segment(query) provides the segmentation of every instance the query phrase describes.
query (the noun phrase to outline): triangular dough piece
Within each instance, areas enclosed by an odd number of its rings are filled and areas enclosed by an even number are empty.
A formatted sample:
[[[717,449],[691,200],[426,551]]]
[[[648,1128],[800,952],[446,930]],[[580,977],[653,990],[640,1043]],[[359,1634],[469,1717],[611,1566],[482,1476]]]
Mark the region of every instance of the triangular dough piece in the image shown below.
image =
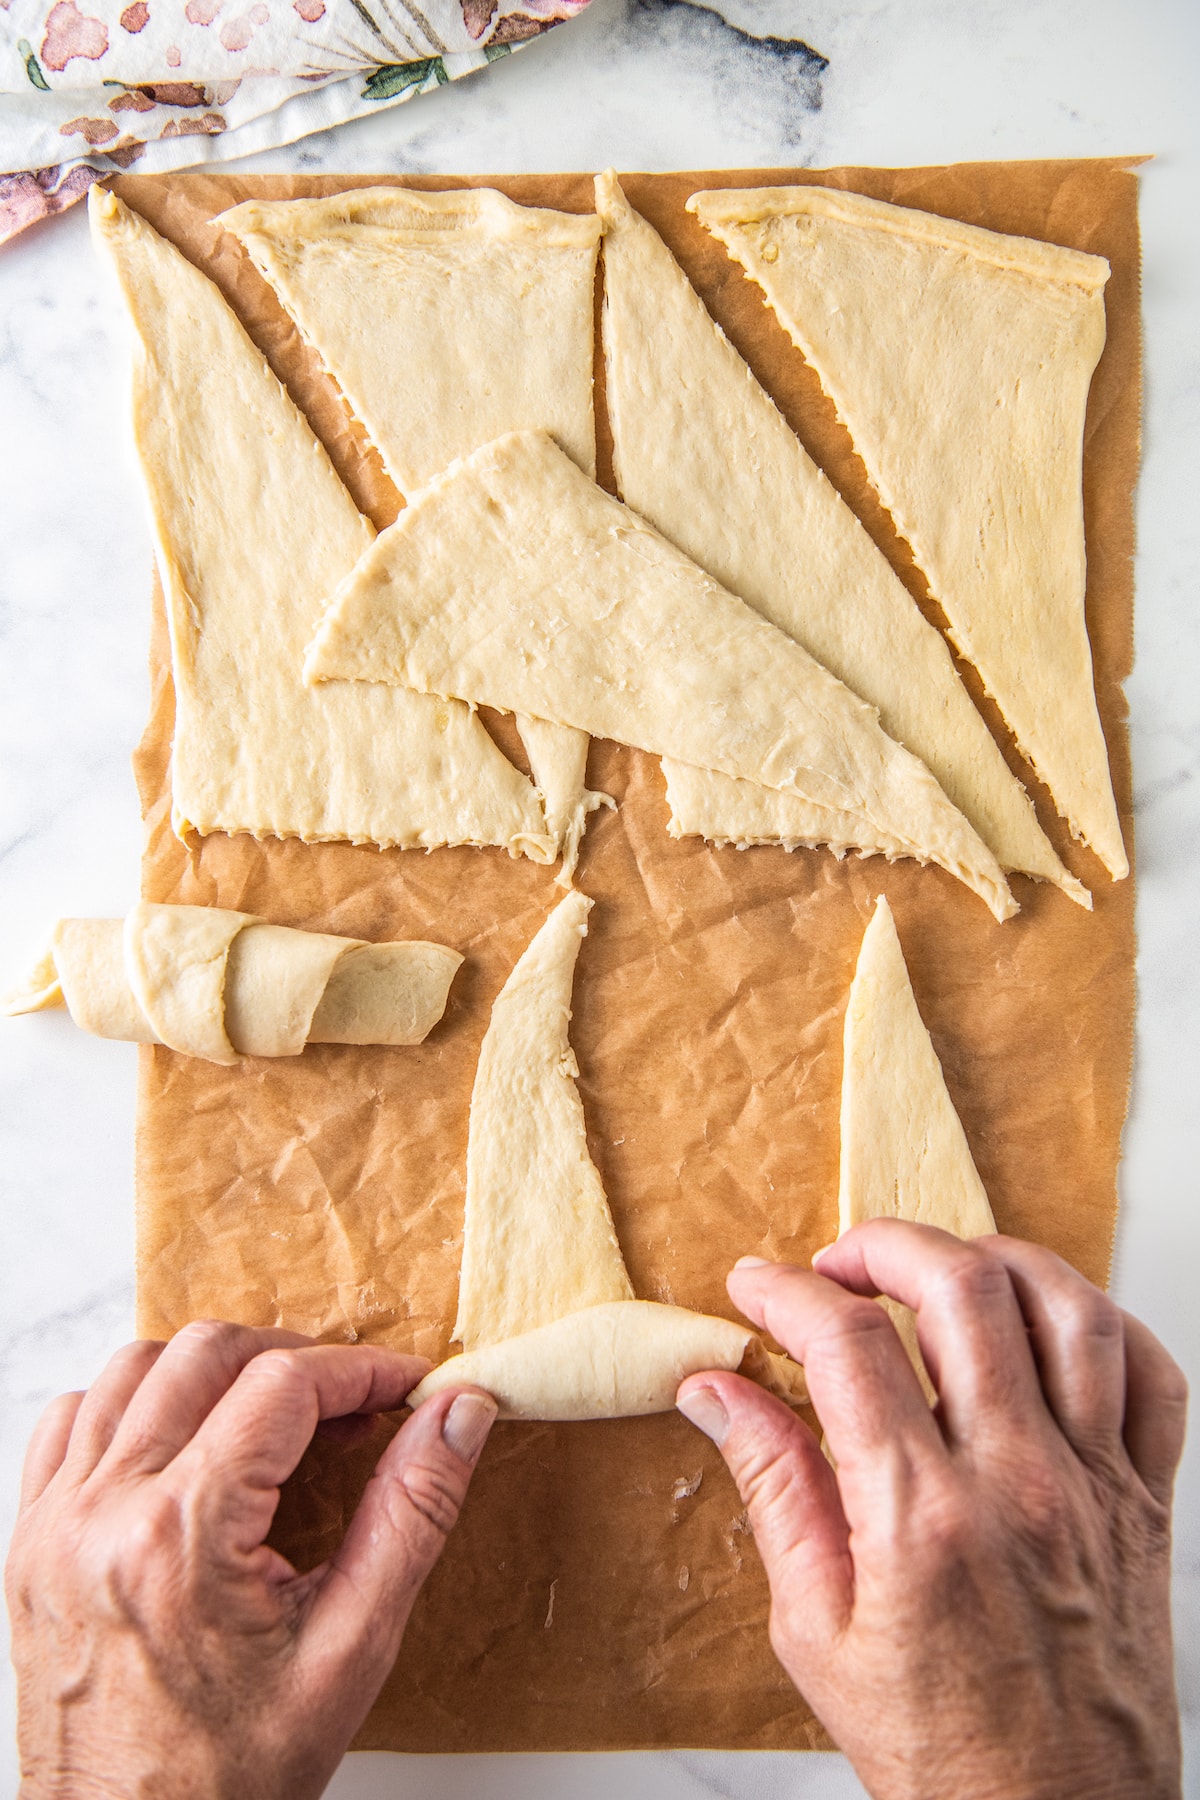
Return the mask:
[[[574,969],[593,901],[574,891],[557,906],[517,963],[496,1000],[481,1049],[470,1112],[464,1233],[458,1312],[453,1335],[468,1351],[535,1329],[582,1308],[634,1298],[600,1178],[588,1150],[582,1105],[575,1083],[578,1070],[568,1039]]]
[[[806,1398],[802,1370],[787,1358],[768,1352],[751,1330],[725,1319],[634,1298],[598,1172],[590,1157],[568,1030],[575,965],[592,901],[573,892],[552,913],[516,965],[495,1003],[483,1044],[471,1103],[459,1313],[453,1332],[465,1351],[434,1369],[408,1398],[415,1407],[448,1386],[472,1382],[495,1394],[504,1416],[539,1419],[590,1419],[670,1410],[682,1379],[704,1369],[739,1369],[796,1403]]]
[[[687,204],[752,275],[835,404],[874,483],[945,611],[954,643],[975,667],[1074,834],[1090,844],[1115,880],[1129,873],[1095,698],[1086,620],[1082,471],[1083,432],[1089,385],[1106,337],[1103,292],[1110,268],[1102,258],[827,189],[802,187],[699,193]]]
[[[593,357],[594,280],[601,227],[598,217],[519,206],[494,189],[427,192],[383,187],[354,190],[324,198],[273,202],[249,200],[220,215],[219,223],[238,238],[339,386],[403,494],[410,495],[456,458],[511,430],[545,429],[587,474],[594,472]]]
[[[966,1239],[995,1233],[994,1218],[928,1032],[919,1014],[889,904],[881,896],[863,938],[845,1017],[839,1196],[839,1235],[867,1218],[892,1217],[933,1225]],[[890,1300],[885,1304],[930,1394],[910,1311]]]
[[[615,472],[623,500],[711,575],[800,643],[841,681],[878,709],[883,730],[921,759],[1005,867],[1059,884],[1075,900],[1090,906],[1088,893],[1064,868],[959,677],[941,634],[926,621],[895,574],[705,308],[661,238],[630,206],[612,172],[596,178],[597,207],[606,228],[603,329]],[[682,768],[668,761],[663,765],[677,825],[719,840],[821,842],[895,853],[876,833],[848,836],[847,821],[826,817],[803,801],[757,794],[727,777]]]
[[[174,829],[400,845],[497,844],[547,862],[553,854],[537,793],[464,706],[382,687],[311,690],[301,680],[302,657],[324,601],[373,536],[304,419],[211,281],[117,198],[97,188],[89,200],[95,235],[112,258],[135,323],[134,427],[147,486],[171,637],[176,713],[171,776]]]
[[[996,860],[919,760],[885,736],[874,711],[785,636],[583,475],[543,432],[501,438],[453,467],[422,491],[368,551],[335,595],[305,664],[308,679],[386,681],[539,717],[797,795],[831,809],[863,815],[921,859],[937,861],[980,894],[999,919],[1017,910]]]
[[[408,495],[458,458],[510,430],[545,428],[588,475],[595,472],[593,389],[594,284],[601,225],[597,217],[522,206],[490,188],[429,193],[379,186],[317,199],[243,202],[220,216],[220,223],[238,238],[360,418],[400,491]],[[587,740],[569,728],[519,723],[553,835],[564,853],[559,882],[569,884],[588,814],[607,798],[585,790]],[[573,769],[579,772],[572,790],[564,782]]]

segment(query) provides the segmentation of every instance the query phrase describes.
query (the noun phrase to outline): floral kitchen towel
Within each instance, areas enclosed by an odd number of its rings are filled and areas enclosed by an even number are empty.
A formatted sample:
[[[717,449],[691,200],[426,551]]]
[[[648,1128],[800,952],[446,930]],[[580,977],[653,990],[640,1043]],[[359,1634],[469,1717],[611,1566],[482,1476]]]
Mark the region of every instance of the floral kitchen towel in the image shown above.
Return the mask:
[[[98,175],[130,167],[158,171],[252,154],[403,101],[485,66],[586,7],[586,0],[127,0],[0,0],[0,172],[0,241],[77,200]]]

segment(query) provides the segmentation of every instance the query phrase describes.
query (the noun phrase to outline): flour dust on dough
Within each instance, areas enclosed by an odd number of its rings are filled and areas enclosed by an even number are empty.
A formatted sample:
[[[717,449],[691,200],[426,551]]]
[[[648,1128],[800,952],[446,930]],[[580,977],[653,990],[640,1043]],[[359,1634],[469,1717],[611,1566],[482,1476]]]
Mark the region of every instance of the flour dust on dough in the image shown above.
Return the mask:
[[[220,215],[219,223],[238,238],[365,428],[401,493],[410,494],[456,459],[511,429],[545,428],[588,475],[595,472],[593,389],[594,284],[601,226],[598,217],[520,206],[490,188],[428,193],[378,186],[322,198],[271,202],[248,200]],[[587,745],[572,728],[517,721],[547,813],[548,830],[562,850],[561,884],[568,885],[589,812],[607,800],[584,786]]]
[[[1110,265],[1099,257],[820,187],[699,192],[687,204],[752,276],[837,407],[872,480],[947,616],[951,638],[981,678],[1075,836],[1086,840],[1115,880],[1129,873],[1095,695],[1086,619],[1082,457],[1088,390],[1105,341],[1104,289]]]
[[[124,919],[63,919],[56,924],[49,948],[23,988],[5,999],[0,1009],[10,1015],[66,1006],[77,1025],[98,1036],[164,1046],[217,1063],[233,1064],[241,1055],[275,1057],[299,1055],[308,1043],[411,1045],[422,1041],[444,1013],[449,987],[463,957],[445,945],[419,940],[377,943],[274,925],[253,915],[219,908],[142,902]]]
[[[798,642],[853,691],[878,709],[883,730],[922,760],[1004,867],[1055,883],[1080,904],[1091,905],[1088,893],[1064,867],[1039,825],[1031,802],[966,692],[941,634],[928,623],[865,530],[816,464],[707,310],[660,236],[628,203],[612,171],[596,179],[597,208],[605,227],[603,333],[616,478],[624,501],[713,577]],[[897,855],[896,841],[842,815],[667,759],[664,763],[674,834],[697,833],[715,841],[817,843]]]
[[[373,538],[317,439],[213,283],[123,203],[97,186],[88,199],[94,234],[114,265],[135,325],[134,427],[147,490],[170,631],[176,714],[171,766],[173,826],[179,835],[220,831],[431,848],[443,844],[499,845],[546,863],[554,854],[538,795],[464,705],[383,687],[313,691],[301,679],[302,656],[328,595]]]
[[[310,680],[391,682],[564,724],[816,802],[827,809],[861,815],[918,859],[937,861],[982,896],[998,919],[1017,910],[997,860],[919,760],[884,734],[875,711],[817,663],[800,645],[726,590],[640,519],[585,477],[545,433],[511,434],[463,459],[422,490],[337,589],[307,659]]]
[[[575,891],[558,905],[520,958],[496,1001],[481,1052],[471,1104],[459,1307],[453,1335],[465,1349],[430,1373],[409,1398],[416,1406],[448,1386],[473,1383],[495,1394],[503,1416],[542,1419],[589,1419],[670,1410],[684,1376],[706,1369],[746,1369],[793,1398],[803,1393],[802,1373],[786,1358],[768,1355],[750,1330],[731,1321],[635,1298],[598,1171],[591,1159],[568,1033],[575,966],[592,901]]]
[[[946,1085],[939,1059],[918,1010],[891,909],[881,896],[862,942],[845,1017],[839,1185],[839,1235],[864,1220],[887,1216],[935,1226],[965,1239],[992,1234],[996,1229],[988,1198]],[[930,1393],[916,1338],[915,1321],[908,1309],[891,1300],[884,1303]]]

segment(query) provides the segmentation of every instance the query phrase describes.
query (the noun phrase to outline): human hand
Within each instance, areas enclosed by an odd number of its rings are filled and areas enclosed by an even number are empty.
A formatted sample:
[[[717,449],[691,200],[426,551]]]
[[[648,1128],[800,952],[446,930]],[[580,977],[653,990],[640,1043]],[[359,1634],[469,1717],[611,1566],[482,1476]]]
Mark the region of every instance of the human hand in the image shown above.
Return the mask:
[[[396,1658],[411,1607],[457,1516],[497,1407],[478,1390],[445,1391],[413,1415],[385,1449],[342,1544],[328,1564],[302,1576],[265,1543],[283,1482],[296,1467],[319,1421],[398,1409],[429,1364],[369,1346],[322,1346],[291,1334],[205,1322],[187,1326],[166,1345],[143,1341],[118,1352],[86,1395],[63,1395],[42,1417],[27,1452],[18,1522],[5,1575],[18,1683],[21,1800],[133,1800],[302,1800],[321,1793]]]
[[[1173,1800],[1180,1794],[1180,1754],[1169,1614],[1170,1502],[1185,1429],[1186,1382],[1152,1334],[1046,1249],[1000,1236],[965,1243],[930,1227],[879,1219],[856,1227],[813,1260],[818,1274],[746,1258],[728,1278],[734,1303],[802,1362],[837,1472],[801,1419],[754,1384],[729,1373],[700,1373],[681,1384],[679,1408],[719,1444],[743,1497],[770,1583],[772,1647],[877,1800]],[[891,1322],[871,1297],[885,1293],[915,1310],[921,1350],[940,1400],[931,1412]]]

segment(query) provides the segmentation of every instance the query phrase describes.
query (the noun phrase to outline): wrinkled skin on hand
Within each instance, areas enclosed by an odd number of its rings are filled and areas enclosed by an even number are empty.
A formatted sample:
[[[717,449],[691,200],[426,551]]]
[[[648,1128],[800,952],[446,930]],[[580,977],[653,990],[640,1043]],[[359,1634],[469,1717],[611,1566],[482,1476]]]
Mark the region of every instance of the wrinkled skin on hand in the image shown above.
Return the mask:
[[[343,1420],[343,1432],[361,1415],[398,1409],[428,1364],[368,1346],[320,1346],[290,1334],[203,1322],[186,1327],[168,1344],[137,1342],[116,1355],[88,1393],[63,1396],[45,1413],[30,1444],[6,1581],[18,1681],[21,1800],[141,1800],[303,1800],[320,1794],[395,1660],[413,1601],[454,1523],[496,1409],[489,1397],[464,1389],[440,1394],[407,1421],[383,1454],[342,1545],[326,1565],[302,1576],[265,1543],[283,1481],[295,1469],[320,1420]]]
[[[747,1258],[730,1274],[729,1293],[744,1313],[802,1361],[834,1466],[802,1421],[761,1389],[734,1374],[697,1374],[680,1387],[680,1408],[719,1444],[745,1502],[772,1589],[771,1640],[781,1661],[877,1800],[1172,1800],[1182,1791],[1169,1612],[1170,1499],[1185,1432],[1186,1382],[1153,1336],[1046,1249],[998,1236],[965,1243],[929,1227],[879,1219],[856,1227],[814,1259],[815,1273]],[[877,1294],[911,1306],[938,1403],[932,1412]]]

